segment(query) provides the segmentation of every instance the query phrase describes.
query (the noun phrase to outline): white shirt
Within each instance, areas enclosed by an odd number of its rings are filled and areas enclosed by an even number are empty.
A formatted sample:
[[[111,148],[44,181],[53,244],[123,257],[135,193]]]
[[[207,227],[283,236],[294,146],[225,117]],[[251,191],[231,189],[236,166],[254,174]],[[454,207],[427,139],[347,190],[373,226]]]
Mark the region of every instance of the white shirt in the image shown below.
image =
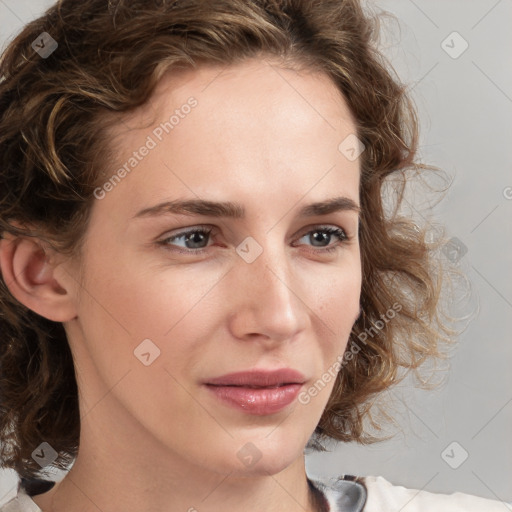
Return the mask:
[[[451,494],[441,494],[406,488],[402,486],[394,485],[380,476],[354,477],[342,476],[328,479],[314,477],[309,479],[315,488],[319,490],[324,503],[325,512],[485,512],[512,512],[512,504],[483,498],[458,492]],[[43,512],[19,484],[14,496],[7,495],[0,503],[0,512]]]
[[[315,486],[321,490],[328,503],[325,512],[343,512],[347,511],[368,512],[503,512],[512,511],[512,504],[483,498],[458,492],[447,494],[433,493],[421,490],[407,488],[398,485],[394,485],[381,476],[354,477],[348,476],[343,476],[336,478],[324,479],[318,478],[312,479]],[[349,484],[359,487],[359,493],[355,493],[351,501],[345,497],[350,490]],[[362,486],[366,491],[361,491]]]

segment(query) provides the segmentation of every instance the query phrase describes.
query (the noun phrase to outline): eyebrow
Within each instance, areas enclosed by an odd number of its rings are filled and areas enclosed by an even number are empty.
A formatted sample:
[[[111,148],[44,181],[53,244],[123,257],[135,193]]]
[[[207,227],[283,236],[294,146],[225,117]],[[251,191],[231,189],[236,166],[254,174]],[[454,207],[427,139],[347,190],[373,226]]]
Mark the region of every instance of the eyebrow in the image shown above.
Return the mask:
[[[220,218],[244,219],[245,215],[245,208],[239,203],[229,201],[225,202],[219,202],[197,199],[191,200],[181,200],[167,201],[141,210],[132,218],[144,218],[169,214],[198,215]],[[351,211],[360,212],[360,207],[351,199],[347,197],[342,196],[331,198],[320,202],[312,203],[301,208],[298,213],[299,217],[309,217],[325,215],[340,211]]]

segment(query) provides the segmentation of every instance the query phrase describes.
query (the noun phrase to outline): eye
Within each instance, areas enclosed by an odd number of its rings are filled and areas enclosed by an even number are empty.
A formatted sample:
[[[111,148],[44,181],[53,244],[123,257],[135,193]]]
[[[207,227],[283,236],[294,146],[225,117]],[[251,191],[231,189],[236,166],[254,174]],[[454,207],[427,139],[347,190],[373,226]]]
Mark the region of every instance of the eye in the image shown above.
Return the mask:
[[[178,249],[178,252],[185,252],[203,253],[202,249],[207,246],[203,243],[207,241],[213,231],[213,228],[196,228],[181,232],[166,238],[159,243],[165,245],[163,246],[174,245],[169,243],[183,238],[183,241],[187,250],[183,251]]]
[[[348,237],[344,230],[340,228],[328,226],[318,227],[309,231],[299,239],[307,238],[308,240],[313,242],[313,247],[320,247],[319,252],[331,252],[336,250],[339,248],[340,244],[348,240]],[[329,246],[329,242],[331,241],[333,236],[339,241],[336,244]]]
[[[214,229],[212,228],[201,228],[197,227],[189,230],[183,231],[159,241],[158,244],[181,253],[194,254],[200,254],[206,252],[205,249],[209,245],[207,243]],[[299,241],[305,238],[312,243],[313,247],[319,248],[316,252],[331,252],[337,250],[341,243],[349,239],[344,230],[337,227],[327,226],[318,226],[314,229],[309,231],[302,236]],[[337,239],[338,243],[329,245],[333,237]],[[183,245],[176,245],[174,242],[182,240]]]

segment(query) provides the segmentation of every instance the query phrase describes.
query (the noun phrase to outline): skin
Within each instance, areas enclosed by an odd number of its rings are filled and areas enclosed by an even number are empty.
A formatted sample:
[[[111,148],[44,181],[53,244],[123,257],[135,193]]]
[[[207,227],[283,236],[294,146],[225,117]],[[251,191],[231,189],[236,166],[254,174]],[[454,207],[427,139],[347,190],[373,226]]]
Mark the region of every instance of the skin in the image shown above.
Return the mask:
[[[227,510],[297,512],[315,510],[307,483],[303,450],[321,416],[333,386],[333,378],[306,405],[295,401],[278,413],[257,417],[223,404],[201,384],[206,379],[253,368],[295,368],[306,376],[305,390],[324,375],[344,351],[352,327],[359,314],[361,270],[357,211],[348,210],[307,218],[298,217],[299,207],[341,195],[359,204],[359,161],[349,161],[337,148],[356,128],[346,103],[330,78],[319,73],[284,69],[268,59],[253,59],[228,68],[208,66],[163,76],[150,102],[119,124],[111,140],[120,157],[110,163],[105,176],[110,177],[145,141],[150,132],[192,96],[199,102],[124,179],[93,206],[81,262],[60,257],[36,240],[7,238],[0,243],[1,269],[13,295],[35,312],[64,324],[74,358],[80,395],[81,427],[80,452],[69,474],[53,490],[33,498],[43,511],[187,511],[214,512]],[[138,211],[172,199],[199,199],[240,202],[246,209],[245,219],[176,214],[132,219]],[[205,225],[215,231],[196,246],[182,238],[157,244],[180,230]],[[147,367],[133,353],[144,339],[151,339],[161,354]],[[236,248],[249,235],[262,247],[262,253],[250,264],[237,253]],[[315,242],[314,233],[324,226],[342,228],[349,238],[343,242],[326,233],[326,242]],[[249,442],[261,457],[255,464],[244,465],[236,453]],[[195,256],[193,247],[205,247],[205,253]],[[321,252],[326,247],[336,247],[332,253]]]

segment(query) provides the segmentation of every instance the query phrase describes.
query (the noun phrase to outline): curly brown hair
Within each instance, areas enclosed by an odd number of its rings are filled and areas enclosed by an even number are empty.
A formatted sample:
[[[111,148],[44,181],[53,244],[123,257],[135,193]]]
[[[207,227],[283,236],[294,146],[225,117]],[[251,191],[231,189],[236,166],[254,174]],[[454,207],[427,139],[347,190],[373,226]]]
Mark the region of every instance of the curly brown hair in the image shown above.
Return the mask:
[[[327,74],[341,91],[356,121],[357,135],[366,148],[360,157],[361,173],[360,197],[361,207],[360,235],[362,270],[361,314],[353,328],[346,353],[333,390],[315,432],[316,439],[369,443],[378,440],[365,426],[375,397],[402,379],[401,369],[415,369],[424,361],[442,359],[441,341],[450,339],[448,325],[439,319],[441,279],[434,252],[438,245],[426,240],[426,230],[398,212],[409,170],[420,173],[433,168],[415,162],[418,142],[418,122],[412,100],[383,56],[377,51],[378,19],[367,14],[357,0],[136,0],[111,2],[104,0],[61,0],[39,18],[27,24],[5,49],[0,65],[0,233],[40,238],[65,255],[79,256],[96,188],[103,180],[101,169],[114,152],[105,133],[127,113],[146,102],[165,71],[211,63],[227,66],[257,56],[276,58],[287,66]],[[37,315],[13,298],[3,278],[0,282],[0,433],[2,465],[29,479],[41,472],[30,454],[44,439],[60,454],[53,466],[64,469],[77,455],[80,435],[78,392],[73,360],[63,325]],[[31,46],[44,31],[59,43],[54,52],[44,58]],[[386,213],[383,186],[389,176],[395,184],[395,208]]]

